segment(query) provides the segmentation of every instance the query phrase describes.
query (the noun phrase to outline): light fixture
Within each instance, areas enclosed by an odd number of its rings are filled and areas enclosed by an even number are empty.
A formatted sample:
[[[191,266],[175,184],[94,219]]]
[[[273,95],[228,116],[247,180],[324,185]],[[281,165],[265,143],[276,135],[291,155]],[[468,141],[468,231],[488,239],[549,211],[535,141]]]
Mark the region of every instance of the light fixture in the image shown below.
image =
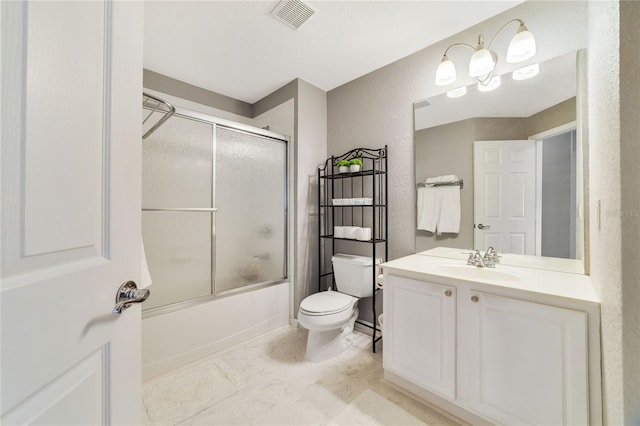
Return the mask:
[[[536,52],[535,39],[522,20],[517,17],[503,25],[493,37],[487,47],[485,47],[483,35],[479,35],[476,48],[466,43],[455,43],[449,46],[445,51],[442,60],[437,69],[435,83],[439,86],[443,86],[455,82],[456,78],[455,64],[448,58],[447,54],[450,49],[456,46],[463,46],[469,48],[474,51],[469,63],[469,76],[476,78],[481,85],[488,85],[492,80],[492,76],[498,61],[498,55],[490,49],[496,38],[508,25],[515,22],[519,23],[519,27],[515,35],[510,42],[507,52],[507,62],[512,63],[516,63],[521,62],[534,56]]]
[[[525,80],[531,78],[535,76],[539,73],[539,64],[538,63],[520,68],[513,71],[512,76],[513,80]]]
[[[436,85],[448,85],[456,80],[456,71],[453,62],[449,60],[447,56],[445,55],[437,69],[436,74]]]
[[[487,83],[479,82],[478,83],[478,90],[482,92],[488,92],[493,90],[500,86],[501,82],[501,77],[499,76],[493,76]]]
[[[467,87],[466,86],[462,86],[462,87],[449,91],[446,93],[449,98],[458,98],[463,96],[466,95],[467,91]]]

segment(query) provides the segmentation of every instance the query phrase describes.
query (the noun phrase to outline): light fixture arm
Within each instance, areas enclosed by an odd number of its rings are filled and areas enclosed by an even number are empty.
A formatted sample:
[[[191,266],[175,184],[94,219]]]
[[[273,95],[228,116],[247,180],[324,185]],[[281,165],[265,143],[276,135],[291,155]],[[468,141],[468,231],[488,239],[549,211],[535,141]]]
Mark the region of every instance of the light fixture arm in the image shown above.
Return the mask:
[[[460,46],[468,47],[469,48],[474,51],[475,51],[475,48],[472,46],[468,44],[464,43],[455,43],[447,47],[447,48],[444,53],[443,56],[447,56],[448,51],[453,47]]]
[[[486,75],[484,79],[480,77],[476,77],[476,79],[480,85],[487,86],[491,81],[493,77],[493,71],[490,72],[490,73]]]
[[[526,26],[523,20],[518,18],[516,18],[511,20],[502,26],[496,33],[491,40],[487,48],[489,50],[497,37],[508,25],[512,23],[517,22],[522,26]]]

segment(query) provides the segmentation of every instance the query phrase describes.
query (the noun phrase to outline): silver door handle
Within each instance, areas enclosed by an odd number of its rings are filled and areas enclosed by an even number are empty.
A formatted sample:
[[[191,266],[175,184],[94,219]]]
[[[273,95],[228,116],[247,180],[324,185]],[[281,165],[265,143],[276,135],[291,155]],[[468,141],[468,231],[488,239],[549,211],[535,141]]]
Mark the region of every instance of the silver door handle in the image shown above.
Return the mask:
[[[138,289],[136,283],[133,281],[127,281],[119,287],[116,297],[116,304],[112,312],[112,313],[117,315],[129,307],[134,303],[142,303],[150,296],[150,290],[146,289]]]
[[[489,225],[478,224],[478,228],[482,230],[488,230],[492,227]]]

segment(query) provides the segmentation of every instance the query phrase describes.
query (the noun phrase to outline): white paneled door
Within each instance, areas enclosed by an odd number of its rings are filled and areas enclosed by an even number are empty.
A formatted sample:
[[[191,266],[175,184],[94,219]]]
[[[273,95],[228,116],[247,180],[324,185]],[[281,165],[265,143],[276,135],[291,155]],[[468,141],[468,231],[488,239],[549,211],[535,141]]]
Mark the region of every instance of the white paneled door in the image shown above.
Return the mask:
[[[1,424],[139,424],[141,412],[140,305],[135,305],[118,315],[112,314],[117,290],[123,282],[140,279],[140,171],[143,4],[135,2],[72,1],[68,2],[1,2],[1,127],[2,202],[1,221],[2,240],[1,287]]]
[[[504,141],[474,141],[474,200],[475,248],[482,250],[492,245],[498,252],[535,255],[536,197],[536,163],[535,140],[506,140]]]

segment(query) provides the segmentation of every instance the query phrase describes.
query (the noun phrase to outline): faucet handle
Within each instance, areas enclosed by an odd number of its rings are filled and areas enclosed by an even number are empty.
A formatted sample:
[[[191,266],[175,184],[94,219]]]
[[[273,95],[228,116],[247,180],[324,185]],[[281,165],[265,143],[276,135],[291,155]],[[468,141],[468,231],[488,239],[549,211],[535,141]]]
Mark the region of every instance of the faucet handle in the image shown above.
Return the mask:
[[[476,256],[479,255],[479,251],[478,250],[474,250],[470,252],[469,251],[469,256],[467,260],[467,264],[475,266],[476,264]]]
[[[497,252],[494,248],[493,246],[489,246],[486,250],[484,257],[486,259],[491,261],[495,264],[500,262],[500,257]]]

